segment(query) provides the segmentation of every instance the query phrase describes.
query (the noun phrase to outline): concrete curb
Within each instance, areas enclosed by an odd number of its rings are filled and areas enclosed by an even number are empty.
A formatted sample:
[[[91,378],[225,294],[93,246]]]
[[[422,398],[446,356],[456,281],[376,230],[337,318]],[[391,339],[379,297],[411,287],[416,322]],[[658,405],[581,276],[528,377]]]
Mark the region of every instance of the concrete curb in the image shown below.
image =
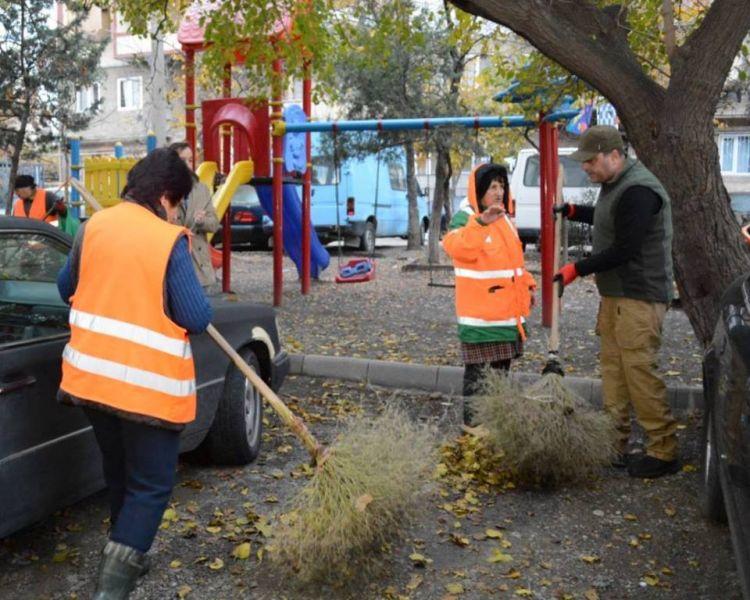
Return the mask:
[[[329,356],[309,354],[291,354],[290,359],[290,374],[366,382],[370,384],[405,389],[415,389],[452,395],[461,395],[464,367],[428,365],[346,357]],[[690,410],[703,407],[702,388],[698,386],[674,386],[667,389],[669,403],[676,410]],[[595,406],[601,406],[601,380],[592,378],[566,377],[565,381],[570,389]],[[530,383],[540,378],[539,374],[513,372],[512,378],[522,383]]]

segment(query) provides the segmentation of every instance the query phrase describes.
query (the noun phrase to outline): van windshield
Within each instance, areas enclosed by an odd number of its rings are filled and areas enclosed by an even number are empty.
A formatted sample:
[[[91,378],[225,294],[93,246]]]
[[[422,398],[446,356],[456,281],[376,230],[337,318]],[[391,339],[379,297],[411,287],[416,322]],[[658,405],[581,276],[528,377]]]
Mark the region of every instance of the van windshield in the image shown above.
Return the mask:
[[[563,155],[559,157],[560,164],[563,169],[564,180],[563,187],[595,187],[583,170],[580,163],[567,156]],[[529,187],[539,187],[540,183],[539,168],[539,155],[533,155],[528,158],[524,173],[524,186]]]

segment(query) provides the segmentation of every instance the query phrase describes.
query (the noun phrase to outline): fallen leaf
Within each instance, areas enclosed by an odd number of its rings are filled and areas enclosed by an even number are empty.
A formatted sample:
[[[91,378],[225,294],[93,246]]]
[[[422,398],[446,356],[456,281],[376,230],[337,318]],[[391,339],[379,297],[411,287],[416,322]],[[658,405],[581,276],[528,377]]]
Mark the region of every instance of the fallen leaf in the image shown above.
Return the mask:
[[[249,542],[245,542],[238,545],[233,549],[232,555],[237,559],[241,560],[245,560],[249,558],[251,551],[251,545]]]
[[[421,585],[423,581],[423,577],[418,574],[413,574],[409,582],[406,586],[407,590],[413,591],[417,589]]]
[[[224,567],[224,563],[222,559],[220,558],[216,558],[208,565],[210,569],[215,570],[219,570],[223,568]]]
[[[637,521],[638,519],[638,517],[636,515],[627,513],[623,515],[623,517],[624,519],[630,521]]]
[[[668,516],[671,517],[675,516],[677,511],[672,507],[667,507],[664,509],[664,513]]]
[[[213,534],[217,534],[221,532],[222,531],[222,527],[218,526],[206,526],[206,531]]]
[[[276,479],[283,479],[284,477],[284,472],[279,469],[275,469],[271,471],[271,476]]]
[[[467,537],[459,535],[455,533],[451,533],[451,541],[456,545],[460,547],[465,547],[470,545],[470,541]]]
[[[643,579],[647,585],[652,586],[656,586],[659,582],[659,581],[658,577],[651,575],[645,575]]]
[[[446,590],[450,593],[456,595],[462,594],[465,591],[463,585],[460,583],[450,583],[445,585]]]
[[[503,576],[504,578],[513,579],[517,579],[521,577],[521,573],[517,570],[515,569],[511,569],[504,575]]]
[[[355,502],[355,507],[358,512],[364,512],[368,505],[373,501],[373,497],[369,494],[364,494],[359,496]]]
[[[600,562],[600,557],[599,557],[595,555],[583,555],[579,557],[583,561],[589,564],[592,564]]]
[[[682,471],[688,473],[697,471],[697,467],[695,465],[691,464],[684,464],[682,468]]]
[[[415,567],[424,567],[428,564],[433,563],[432,559],[429,558],[419,553],[412,553],[409,557]]]
[[[511,562],[514,558],[509,554],[503,553],[500,549],[496,548],[492,552],[488,558],[487,557],[487,562],[494,563],[502,563]]]
[[[584,598],[587,600],[599,600],[599,596],[597,591],[593,588],[592,588],[584,592]]]
[[[516,588],[515,591],[515,595],[522,597],[532,597],[533,593],[530,589],[526,588]]]
[[[169,567],[173,569],[179,568],[182,564],[183,563],[179,560],[174,560],[170,562]]]
[[[179,520],[179,517],[175,509],[171,508],[167,508],[164,512],[162,516],[162,520],[171,521],[175,521]]]
[[[178,598],[182,600],[188,596],[192,590],[192,588],[188,585],[183,585],[177,590],[177,594]]]
[[[503,537],[503,533],[501,531],[494,529],[487,529],[486,528],[485,533],[488,538],[497,539],[499,539]]]

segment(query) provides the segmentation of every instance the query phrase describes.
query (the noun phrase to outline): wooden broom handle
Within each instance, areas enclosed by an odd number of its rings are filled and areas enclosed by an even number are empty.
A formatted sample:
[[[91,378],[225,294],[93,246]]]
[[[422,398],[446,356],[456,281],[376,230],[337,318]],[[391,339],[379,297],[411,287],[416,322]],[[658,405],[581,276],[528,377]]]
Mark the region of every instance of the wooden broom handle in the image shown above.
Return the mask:
[[[93,208],[95,212],[101,211],[103,207],[102,207],[92,194],[81,182],[74,178],[70,178],[69,181],[72,187],[76,189],[86,202]]]
[[[557,354],[559,351],[560,340],[559,331],[560,307],[560,298],[559,287],[563,284],[560,282],[556,282],[553,286],[552,307],[550,333],[547,352]],[[555,213],[555,221],[553,245],[553,273],[558,273],[560,266],[560,244],[562,232],[562,213]],[[562,193],[563,181],[564,177],[562,164],[558,170],[558,175],[556,184],[555,205],[560,206],[563,202]]]
[[[293,413],[263,380],[242,358],[212,324],[209,324],[206,330],[209,335],[232,361],[248,380],[271,406],[281,419],[295,434],[303,444],[317,464],[321,464],[325,457],[325,449],[311,433],[303,421]]]

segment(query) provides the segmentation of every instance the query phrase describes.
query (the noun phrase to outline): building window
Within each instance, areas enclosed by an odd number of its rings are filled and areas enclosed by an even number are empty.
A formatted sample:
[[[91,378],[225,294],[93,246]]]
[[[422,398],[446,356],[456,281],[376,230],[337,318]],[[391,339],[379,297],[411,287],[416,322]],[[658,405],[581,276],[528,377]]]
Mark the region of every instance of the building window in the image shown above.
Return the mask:
[[[737,134],[732,135],[728,134],[719,136],[719,147],[721,167],[722,172],[733,174],[750,174],[750,134],[741,135]]]
[[[118,78],[118,110],[136,110],[142,108],[142,79],[139,75],[138,77]]]
[[[91,86],[86,88],[81,88],[76,91],[76,112],[81,113],[89,110],[101,99],[101,91],[100,84],[96,83]]]

